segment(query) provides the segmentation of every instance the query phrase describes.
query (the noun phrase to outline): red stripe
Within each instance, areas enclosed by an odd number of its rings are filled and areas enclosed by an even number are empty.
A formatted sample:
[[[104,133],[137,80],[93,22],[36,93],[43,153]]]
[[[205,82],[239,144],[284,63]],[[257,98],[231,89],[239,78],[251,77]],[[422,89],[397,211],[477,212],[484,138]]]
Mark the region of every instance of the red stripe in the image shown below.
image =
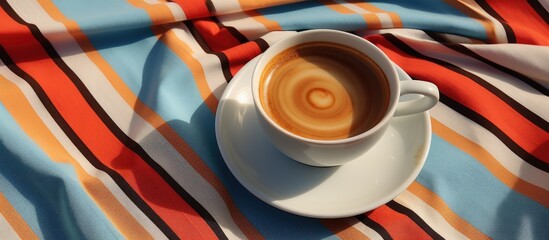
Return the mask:
[[[186,19],[193,19],[206,17],[211,15],[208,9],[208,7],[205,0],[173,0],[173,2],[177,3],[182,9],[185,13]]]
[[[393,210],[385,205],[384,205],[366,214],[369,218],[381,225],[390,235],[394,239],[415,239],[419,240],[424,239],[433,239],[413,221],[405,215],[397,212]]]
[[[549,45],[549,26],[538,14],[527,1],[519,0],[510,1],[492,0],[485,0],[507,23],[513,30],[516,37],[517,43],[544,45]]]
[[[260,46],[255,42],[247,42],[243,44],[226,28],[220,28],[216,22],[210,19],[201,19],[193,22],[195,28],[213,52],[222,52],[227,58],[230,71],[233,76],[249,61],[262,52]]]
[[[220,52],[225,50],[236,46],[240,44],[239,40],[230,33],[227,28],[220,28],[218,24],[211,19],[200,19],[193,21],[193,23],[196,29],[201,36],[206,42],[210,48],[214,52]]]
[[[228,57],[230,70],[233,76],[247,63],[252,59],[258,55],[261,54],[262,50],[256,42],[252,41],[224,51],[222,52]]]
[[[462,75],[437,64],[426,60],[415,58],[397,48],[380,35],[369,37],[368,38],[384,51],[389,57],[409,74],[421,79],[435,83],[443,94],[447,96],[481,115],[494,124],[522,148],[543,161],[549,164],[549,151],[543,151],[542,149],[549,147],[549,134],[531,122],[491,92],[487,90],[470,79]]]
[[[7,32],[17,32],[23,44],[18,44],[0,37],[0,42],[18,67],[34,78],[66,121],[86,145],[103,164],[119,173],[150,207],[182,238],[195,238],[199,237],[216,238],[216,236],[207,224],[199,216],[194,209],[187,204],[140,156],[126,147],[108,128],[89,105],[68,76],[57,66],[37,40],[33,38],[32,34],[28,28],[16,22],[8,16],[3,8],[0,12],[0,20],[3,24],[0,34],[2,36]]]

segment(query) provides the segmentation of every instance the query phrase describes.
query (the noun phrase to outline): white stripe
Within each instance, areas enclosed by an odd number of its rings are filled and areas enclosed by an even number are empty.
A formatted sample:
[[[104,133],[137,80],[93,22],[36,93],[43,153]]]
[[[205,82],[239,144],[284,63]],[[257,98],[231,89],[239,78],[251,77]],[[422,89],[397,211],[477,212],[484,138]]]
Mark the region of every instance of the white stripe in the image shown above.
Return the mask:
[[[180,21],[185,20],[187,19],[186,15],[183,10],[177,3],[173,2],[168,2],[164,3],[170,10],[171,11],[175,21]]]
[[[0,215],[0,239],[7,239],[12,240],[21,239],[21,238],[1,213]]]
[[[513,152],[494,135],[486,129],[451,109],[443,104],[437,104],[430,112],[435,119],[458,133],[465,138],[479,145],[488,152],[512,174],[532,184],[549,191],[549,174],[525,162]]]
[[[539,46],[520,44],[493,44],[489,45],[467,45],[468,48],[481,56],[505,67],[521,73],[531,78],[546,88],[549,88],[549,63],[548,59],[549,53],[549,47],[545,46]]]
[[[219,224],[228,238],[244,238],[244,235],[235,224],[224,201],[216,190],[198,174],[167,140],[152,126],[133,111],[133,110],[112,86],[108,80],[91,60],[83,53],[75,54],[74,50],[80,48],[75,41],[66,41],[61,44],[57,42],[52,43],[64,61],[83,82],[93,96],[112,119],[128,136],[141,145],[146,152],[156,161],[186,190],[200,203],[204,206]],[[39,28],[48,25],[61,24],[52,20],[41,12],[36,12],[31,16],[21,14],[23,18],[36,23]],[[157,231],[156,226],[152,225],[146,227],[155,237],[164,235]],[[142,223],[153,224],[145,215],[135,217]],[[52,122],[43,121],[49,126],[57,125]],[[86,163],[79,163],[83,165],[88,163],[82,156],[78,157]],[[125,206],[135,206],[130,202],[125,202]],[[69,34],[66,32],[57,32],[57,34]],[[45,32],[45,38],[50,36]],[[69,40],[72,36],[65,36]],[[65,52],[70,48],[72,52]],[[131,214],[136,211],[132,208]],[[136,215],[142,215],[139,211]]]
[[[157,5],[161,4],[166,5],[167,8],[170,9],[170,10],[175,21],[179,21],[186,20],[186,16],[184,12],[180,6],[177,3],[173,2],[164,2],[157,0],[145,0],[143,1],[150,5]]]
[[[249,40],[254,40],[265,34],[270,31],[261,23],[257,21],[252,17],[248,16],[244,11],[236,13],[218,16],[218,20],[225,26],[230,26],[235,28]]]
[[[444,61],[455,65],[481,78],[491,85],[502,91],[523,106],[547,121],[549,121],[549,111],[546,111],[549,97],[542,94],[521,80],[495,69],[481,61],[455,51],[439,43],[434,41],[426,34],[422,31],[414,31],[413,35],[409,34],[403,35],[399,39],[419,52],[424,55]],[[412,33],[411,30],[406,33]]]
[[[206,53],[200,46],[194,38],[187,27],[183,24],[179,24],[170,30],[182,41],[178,44],[183,44],[188,46],[193,52],[192,57],[198,61],[203,68],[203,71],[208,85],[214,96],[218,99],[220,99],[227,82],[224,75],[222,70],[221,63],[218,57],[212,54]]]
[[[113,195],[138,222],[150,233],[154,236],[165,237],[163,233],[158,228],[128,197],[120,188],[109,175],[102,171],[95,168],[82,154],[53,119],[43,105],[31,87],[25,81],[14,74],[5,66],[1,66],[0,69],[6,78],[19,87],[39,117],[63,147],[71,156],[89,175],[97,177],[109,190]],[[82,51],[76,43],[68,40],[73,38],[66,31],[65,27],[60,23],[53,20],[38,5],[28,4],[23,6],[15,4],[12,6],[22,19],[28,22],[33,23],[37,26],[48,40],[58,49],[60,45],[71,54]],[[42,29],[56,29],[60,30],[52,33]],[[59,37],[65,41],[59,42],[53,41]],[[75,54],[75,56],[81,56],[84,54]],[[59,52],[61,56],[64,52]]]
[[[394,200],[398,203],[411,210],[415,213],[428,225],[436,232],[442,236],[447,239],[468,239],[468,238],[452,226],[447,221],[441,214],[419,198],[407,190],[398,195]]]
[[[281,40],[297,34],[297,32],[293,31],[273,31],[261,36],[261,38],[271,46],[277,42]]]
[[[218,14],[226,14],[230,13],[239,12],[242,10],[240,4],[238,0],[211,0],[211,1],[214,6],[217,15]]]
[[[549,1],[547,0],[540,0],[542,1],[538,1],[543,7],[546,12],[549,12]]]
[[[467,6],[472,10],[481,15],[486,19],[490,21],[491,24],[494,28],[496,39],[495,39],[497,43],[507,43],[508,41],[507,36],[505,30],[503,26],[498,20],[494,18],[489,14],[484,11],[482,7],[477,4],[476,1],[472,0],[460,0],[460,2],[466,6]]]
[[[444,36],[447,40],[453,43],[457,43],[466,44],[474,43],[474,41],[473,39],[458,35],[453,34],[449,34],[439,33],[439,34]]]
[[[354,218],[348,218],[340,220],[342,221],[346,221],[354,228],[363,234],[367,237],[372,240],[383,240],[383,237],[377,232],[361,222],[357,219],[353,217]]]
[[[335,0],[335,2],[344,7],[359,14],[374,14],[379,18],[381,25],[382,28],[390,28],[394,27],[394,25],[391,18],[389,14],[385,13],[377,13],[366,10],[354,4],[348,3],[342,0]]]
[[[22,92],[35,112],[50,131],[68,153],[82,168],[89,175],[94,176],[105,185],[113,195],[128,212],[152,235],[159,238],[165,235],[150,221],[150,220],[127,196],[119,187],[107,173],[97,169],[92,165],[89,162],[65,134],[48,112],[39,99],[31,87],[25,81],[14,74],[7,68],[0,59],[0,71],[4,77],[17,86]]]

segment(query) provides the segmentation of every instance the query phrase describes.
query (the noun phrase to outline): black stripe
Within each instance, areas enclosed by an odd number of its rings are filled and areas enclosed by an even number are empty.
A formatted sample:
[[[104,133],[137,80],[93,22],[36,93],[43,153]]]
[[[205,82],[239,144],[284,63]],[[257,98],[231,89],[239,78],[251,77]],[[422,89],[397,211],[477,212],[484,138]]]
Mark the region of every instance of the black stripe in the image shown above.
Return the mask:
[[[57,110],[37,81],[17,66],[14,63],[8,55],[3,46],[0,46],[0,57],[6,66],[15,74],[26,81],[34,91],[47,111],[69,139],[78,149],[82,154],[95,168],[108,174],[135,205],[170,239],[178,239],[177,235],[167,225],[134,190],[124,179],[120,174],[104,165],[91,151],[78,136]]]
[[[452,99],[441,93],[440,96],[440,102],[446,105],[455,111],[473,121],[489,131],[495,135],[499,139],[512,151],[516,154],[522,159],[526,162],[535,167],[545,172],[549,172],[549,164],[540,160],[522,148],[516,143],[494,124],[484,117],[476,112],[464,106],[458,102]]]
[[[214,52],[211,54],[213,54],[218,57],[220,61],[223,74],[227,82],[231,80],[233,77],[233,76],[230,70],[230,66],[228,58],[223,52]]]
[[[378,233],[383,239],[387,240],[391,240],[393,239],[391,236],[384,227],[379,224],[371,219],[365,214],[360,214],[362,215],[357,215],[356,218],[364,224],[372,229]]]
[[[545,23],[549,25],[549,14],[543,6],[536,0],[527,0],[527,1],[530,5],[536,12],[539,16],[541,18],[545,21]]]
[[[536,90],[545,95],[549,95],[549,89],[545,88],[545,87],[534,80],[520,73],[508,68],[503,66],[483,57],[464,46],[460,44],[454,43],[449,42],[438,33],[430,32],[426,32],[431,38],[447,47],[481,61],[490,66],[513,77],[522,81]]]
[[[216,11],[215,6],[211,0],[206,0],[205,2],[206,8],[207,6],[208,11],[211,15],[215,15],[216,13]]]
[[[525,161],[537,168],[546,172],[549,172],[549,164],[532,155],[521,147],[506,134],[494,124],[478,113],[445,96],[441,92],[441,102],[442,102],[483,127],[493,133],[497,137],[511,150]],[[458,69],[451,69],[451,65],[437,59],[430,58],[419,53],[391,34],[382,34],[383,37],[404,52],[417,58],[427,60],[438,64],[451,70],[463,75]]]
[[[217,24],[220,29],[224,28],[236,39],[242,44],[248,42],[249,40],[241,33],[235,28],[231,26],[226,26],[221,23],[216,17],[212,17],[212,20]]]
[[[261,51],[261,52],[265,52],[269,47],[269,45],[264,39],[260,38],[257,39],[253,41],[259,46],[259,47]]]
[[[220,61],[222,72],[226,81],[230,81],[233,77],[233,76],[230,70],[229,61],[226,55],[222,52],[213,52],[212,50],[204,39],[200,34],[191,21],[185,21],[185,24],[188,29],[193,37],[201,47],[206,53],[215,55]]]
[[[147,154],[141,146],[123,132],[110,117],[95,99],[79,78],[62,60],[49,41],[43,36],[35,25],[27,23],[22,19],[8,6],[1,1],[3,7],[10,10],[8,13],[13,19],[29,28],[35,38],[56,64],[69,78],[77,88],[86,101],[111,132],[127,147],[138,155],[152,168],[161,176],[163,180],[203,218],[218,238],[223,239],[227,238],[213,217],[183,188],[156,162]]]
[[[477,4],[482,7],[485,11],[499,21],[502,25],[506,33],[507,39],[509,43],[516,43],[516,37],[514,32],[512,29],[502,17],[484,0],[476,0]]]
[[[197,42],[204,52],[208,53],[212,53],[213,52],[207,43],[194,26],[191,22],[192,21],[185,21],[184,23],[187,28],[190,32],[193,37]]]
[[[435,231],[420,217],[414,212],[411,209],[407,208],[400,204],[394,201],[390,201],[390,202],[386,204],[387,206],[395,211],[405,215],[413,221],[432,238],[435,239],[439,240],[440,239],[444,239],[442,236]]]
[[[15,74],[27,82],[34,91],[50,115],[70,140],[79,150],[82,154],[95,168],[108,174],[116,183],[121,189],[152,222],[170,239],[178,239],[178,236],[169,227],[135,191],[124,179],[122,176],[102,163],[92,152],[87,146],[78,136],[58,111],[45,92],[36,80],[17,66],[9,56],[6,50],[0,44],[0,57],[6,66]],[[11,18],[20,23],[23,21],[6,2],[2,0],[0,4],[5,11],[9,14]]]
[[[392,35],[383,35],[390,41],[397,46],[399,46],[402,50],[406,49],[406,52],[414,56],[433,62],[470,79],[484,88],[499,98],[516,111],[526,118],[531,122],[540,128],[549,133],[549,123],[530,110],[525,107],[521,104],[500,90],[476,75],[450,63],[434,58],[426,56],[420,53],[408,46],[403,42],[394,36]]]

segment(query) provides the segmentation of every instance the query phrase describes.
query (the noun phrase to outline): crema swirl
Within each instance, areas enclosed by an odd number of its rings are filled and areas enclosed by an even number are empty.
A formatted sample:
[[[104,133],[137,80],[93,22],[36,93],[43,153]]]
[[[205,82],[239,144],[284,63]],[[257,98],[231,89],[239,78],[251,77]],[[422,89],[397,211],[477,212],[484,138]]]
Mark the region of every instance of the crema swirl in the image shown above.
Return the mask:
[[[323,42],[313,42],[293,47],[282,52],[270,61],[262,74],[260,88],[260,96],[263,107],[271,118],[282,127],[293,133],[306,138],[325,140],[347,138],[365,132],[377,124],[385,114],[389,100],[389,92],[387,80],[379,67],[369,58],[363,54],[351,48],[338,44]]]

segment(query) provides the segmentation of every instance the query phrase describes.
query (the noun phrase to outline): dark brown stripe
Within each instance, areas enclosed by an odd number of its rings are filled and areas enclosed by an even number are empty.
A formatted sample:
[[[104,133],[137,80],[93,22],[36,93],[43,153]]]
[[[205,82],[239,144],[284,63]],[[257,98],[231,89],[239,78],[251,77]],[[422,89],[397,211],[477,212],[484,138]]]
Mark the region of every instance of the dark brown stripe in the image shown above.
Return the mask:
[[[230,70],[230,66],[228,57],[222,52],[215,52],[211,54],[213,54],[218,57],[220,61],[223,74],[227,82],[231,80],[233,77],[233,76]]]
[[[545,88],[545,87],[534,80],[520,73],[508,68],[494,62],[483,57],[471,50],[464,46],[460,44],[453,43],[446,40],[441,34],[433,32],[426,32],[433,40],[437,41],[445,46],[463,54],[464,54],[481,61],[490,66],[501,71],[518,79],[524,82],[541,93],[545,95],[549,95],[549,89]]]
[[[215,8],[215,6],[211,0],[206,0],[205,3],[206,6],[210,15],[215,15],[217,12]]]
[[[499,89],[478,76],[459,67],[450,63],[437,59],[423,55],[409,47],[408,51],[413,51],[415,56],[429,61],[434,62],[444,67],[462,75],[470,79],[484,88],[499,98],[512,108],[541,129],[549,133],[549,123],[527,108],[509,96]],[[474,57],[479,55],[462,46],[460,47],[455,44],[452,46],[447,46],[452,49],[456,48],[458,52],[469,52],[473,58]],[[402,44],[406,44],[397,38],[393,36],[394,37],[393,41],[397,41]]]
[[[549,164],[532,155],[521,147],[515,142],[504,132],[486,118],[478,113],[466,107],[441,93],[441,102],[447,105],[461,114],[467,117],[491,132],[497,137],[512,151],[528,163],[537,168],[546,172],[549,172]],[[385,39],[405,53],[415,57],[415,58],[422,59],[436,63],[443,67],[469,78],[473,75],[453,65],[443,61],[425,56],[416,51],[393,35],[389,34],[381,34]],[[410,76],[413,78],[416,76]]]
[[[189,21],[185,21],[185,24],[188,29],[193,37],[201,47],[202,48],[204,52],[215,55],[220,61],[222,72],[226,81],[229,82],[233,77],[233,76],[230,70],[229,61],[226,55],[222,52],[213,52],[212,50],[204,39],[195,27],[194,24]]]
[[[386,229],[382,226],[368,217],[366,214],[362,214],[355,217],[364,224],[369,227],[375,231],[385,240],[391,240],[393,239]]]
[[[544,162],[532,155],[517,144],[501,130],[495,125],[483,116],[441,93],[440,96],[440,102],[446,105],[455,111],[473,121],[489,131],[495,135],[499,139],[512,151],[516,154],[522,159],[526,162],[535,167],[541,170],[549,173],[549,164]]]
[[[204,52],[209,53],[213,52],[207,43],[194,26],[191,22],[192,21],[184,21],[185,26],[189,29],[190,32],[193,37],[197,42]]]
[[[62,70],[78,89],[80,93],[89,105],[111,132],[129,149],[130,149],[143,159],[149,166],[157,172],[162,179],[204,219],[218,238],[223,239],[227,238],[216,221],[203,206],[199,203],[183,188],[156,162],[149,156],[139,144],[125,134],[116,124],[95,99],[79,78],[63,61],[49,41],[44,37],[35,25],[27,23],[21,18],[2,0],[0,2],[2,6],[10,16],[19,23],[29,28],[34,37],[40,44],[57,66]]]
[[[502,25],[506,33],[507,39],[509,43],[516,43],[516,37],[514,32],[512,29],[502,17],[484,0],[476,0],[477,4],[482,7],[485,11],[499,21]]]
[[[169,227],[149,206],[133,189],[125,180],[124,178],[115,171],[104,165],[91,151],[78,136],[57,110],[37,81],[25,72],[14,63],[8,55],[3,46],[0,46],[0,58],[12,72],[27,82],[34,91],[47,111],[69,139],[78,149],[82,154],[95,168],[108,174],[135,205],[170,239],[178,239],[177,235],[172,231]]]
[[[253,41],[259,46],[259,47],[261,51],[261,52],[265,52],[269,47],[269,45],[264,39],[260,38],[257,39]]]
[[[545,22],[545,23],[549,25],[549,14],[543,6],[536,0],[527,0],[527,1],[532,8],[533,9],[534,9],[541,19],[542,18]]]
[[[56,108],[38,82],[31,76],[17,66],[9,56],[6,50],[0,44],[0,57],[6,66],[15,74],[24,80],[29,84],[36,94],[45,108],[69,139],[79,150],[88,161],[96,168],[108,174],[117,184],[121,189],[142,212],[170,239],[178,239],[178,237],[169,227],[135,191],[124,179],[122,176],[102,163],[92,152],[65,120]],[[0,4],[5,11],[10,15],[10,17],[19,23],[24,22],[6,2],[2,0]]]
[[[413,221],[432,238],[437,240],[444,239],[442,236],[432,229],[429,225],[425,223],[426,222],[414,212],[411,209],[407,208],[400,204],[394,201],[390,201],[390,202],[386,204],[387,206],[395,211],[405,215]]]
[[[220,29],[224,28],[236,39],[242,44],[248,42],[249,40],[241,33],[235,28],[231,26],[226,26],[221,23],[216,17],[212,17],[212,20],[217,24]]]

